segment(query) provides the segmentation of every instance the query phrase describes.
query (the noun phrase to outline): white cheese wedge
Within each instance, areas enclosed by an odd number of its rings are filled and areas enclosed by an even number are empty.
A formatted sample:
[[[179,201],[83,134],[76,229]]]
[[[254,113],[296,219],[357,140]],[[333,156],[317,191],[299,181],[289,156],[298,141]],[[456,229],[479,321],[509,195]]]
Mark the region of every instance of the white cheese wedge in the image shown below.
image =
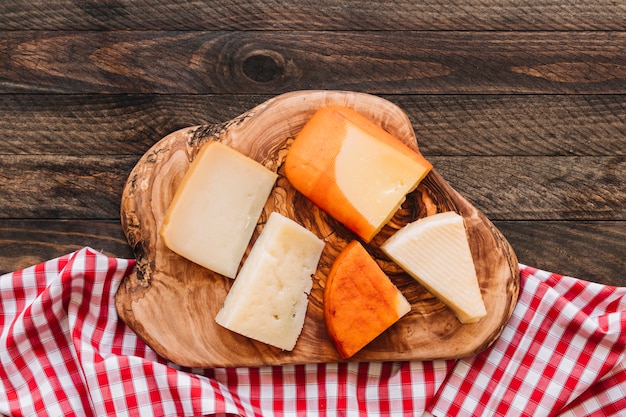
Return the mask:
[[[160,230],[161,237],[168,248],[182,256],[198,264],[230,278],[235,276],[264,206],[278,175],[257,162],[224,144],[212,141],[203,146],[185,175],[169,207]]]
[[[308,296],[312,287],[312,275],[316,270],[325,243],[304,227],[278,213],[273,212],[243,265],[225,299],[224,304],[216,316],[216,322],[227,329],[251,338],[287,351],[293,350],[303,327],[308,303]]]
[[[398,231],[381,246],[382,250],[409,274],[454,311],[461,323],[474,323],[487,314],[480,290],[462,216],[454,212],[446,212],[425,217],[407,225]]]

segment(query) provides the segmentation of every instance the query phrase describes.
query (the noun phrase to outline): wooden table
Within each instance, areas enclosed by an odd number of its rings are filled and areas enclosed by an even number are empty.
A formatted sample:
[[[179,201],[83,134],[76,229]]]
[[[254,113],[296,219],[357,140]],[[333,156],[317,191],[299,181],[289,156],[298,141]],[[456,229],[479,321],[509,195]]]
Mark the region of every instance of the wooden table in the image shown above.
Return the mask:
[[[300,89],[331,89],[360,91],[379,95],[403,107],[414,124],[421,151],[451,185],[488,216],[508,238],[522,263],[607,284],[626,286],[626,5],[612,0],[541,0],[526,4],[510,0],[396,1],[337,2],[328,0],[235,2],[142,0],[130,1],[8,0],[0,3],[0,263],[0,273],[8,272],[88,246],[118,257],[132,257],[119,223],[120,194],[126,178],[139,157],[163,136],[185,126],[226,121],[277,94]]]

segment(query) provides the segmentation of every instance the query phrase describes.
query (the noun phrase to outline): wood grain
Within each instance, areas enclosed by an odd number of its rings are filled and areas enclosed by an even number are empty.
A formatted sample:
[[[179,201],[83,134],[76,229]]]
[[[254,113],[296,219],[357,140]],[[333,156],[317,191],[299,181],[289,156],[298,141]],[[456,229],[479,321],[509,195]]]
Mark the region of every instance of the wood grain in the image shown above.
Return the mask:
[[[229,120],[271,97],[254,95],[246,96],[234,100],[228,96],[216,95],[103,94],[0,94],[0,130],[5,138],[0,144],[0,154],[39,155],[50,155],[54,154],[71,156],[88,155],[136,155],[137,159],[160,138],[175,130],[192,125],[216,123]]]
[[[142,31],[132,32],[70,32],[20,31],[0,33],[0,52],[5,58],[0,61],[0,72],[5,80],[0,85],[0,92],[93,93],[239,94],[248,93],[276,94],[309,88],[362,91],[378,94],[426,94],[448,92],[459,94],[515,93],[626,94],[626,57],[623,53],[626,32],[448,32],[398,32],[394,31],[358,32],[301,31],[247,32]]]
[[[18,219],[0,219],[0,245],[2,249],[0,253],[0,275],[32,266],[88,246],[109,256],[130,259],[134,256],[122,231],[119,220],[89,220],[74,219],[70,220]]]
[[[562,219],[585,220],[590,212],[594,212],[595,220],[615,220],[624,219],[626,212],[623,202],[626,201],[626,156],[608,157],[556,157],[544,158],[516,156],[514,157],[490,157],[483,160],[465,157],[430,157],[433,163],[456,190],[462,193],[471,193],[471,202],[487,212],[489,217],[494,220],[514,218],[518,220],[525,219],[557,220]],[[490,181],[488,186],[484,180]],[[480,175],[473,175],[480,171]]]
[[[336,256],[355,236],[312,204],[291,186],[284,176],[282,166],[290,141],[319,107],[335,104],[351,107],[373,120],[417,151],[417,144],[410,122],[400,108],[378,97],[350,92],[320,91],[303,91],[278,96],[224,124],[193,127],[177,131],[165,137],[146,153],[131,172],[122,197],[122,226],[138,261],[138,271],[123,281],[116,295],[116,304],[119,316],[158,353],[174,363],[191,367],[257,366],[337,361],[341,359],[326,331],[322,305],[324,282]],[[294,351],[286,352],[231,332],[218,325],[214,319],[231,285],[231,280],[188,261],[167,249],[158,232],[170,202],[179,183],[202,144],[211,140],[219,140],[253,158],[279,174],[279,179],[267,202],[255,232],[254,241],[271,211],[277,211],[305,226],[327,243],[314,277],[304,327]],[[506,240],[490,221],[450,187],[434,170],[407,199],[402,208],[367,248],[412,304],[412,312],[349,360],[419,360],[463,357],[482,351],[498,337],[514,308],[519,288],[519,274],[515,254]],[[457,210],[464,218],[482,293],[488,314],[477,323],[462,325],[450,310],[382,254],[379,246],[398,229],[409,222],[435,212]]]
[[[608,285],[624,286],[623,274],[614,272],[626,269],[626,222],[622,221],[546,221],[536,220],[528,221],[497,220],[493,222],[510,243],[521,263]],[[119,220],[65,219],[0,219],[0,245],[2,249],[0,259],[0,274],[18,270],[65,254],[84,246],[88,246],[113,256],[133,259],[133,253],[123,233]]]
[[[279,93],[300,88],[349,89],[379,94],[403,108],[411,119],[423,153],[437,160],[437,171],[499,225],[523,262],[601,282],[626,283],[624,279],[624,192],[613,198],[609,190],[625,188],[623,169],[615,162],[626,153],[626,96],[623,83],[626,6],[613,0],[583,1],[541,0],[526,4],[511,0],[363,1],[359,7],[327,0],[231,2],[225,0],[177,2],[158,0],[71,1],[67,0],[9,0],[0,2],[0,206],[0,270],[11,271],[24,264],[20,259],[41,260],[65,254],[72,238],[125,257],[129,250],[107,240],[116,233],[112,227],[101,228],[101,222],[119,222],[119,192],[133,163],[160,138],[182,127],[227,121]],[[63,234],[78,221],[86,234]],[[511,176],[508,181],[498,178],[493,163]],[[65,177],[64,187],[50,188],[57,177]],[[100,180],[107,184],[104,190],[94,190]],[[463,174],[458,164],[472,170]],[[574,167],[579,161],[592,164]]]
[[[534,156],[539,157],[562,156],[626,156],[626,95],[485,95],[432,95],[386,94],[381,96],[402,108],[411,120],[423,154],[431,156]],[[124,94],[0,94],[0,130],[5,138],[0,143],[0,154],[38,155],[134,155],[138,158],[158,140],[169,133],[187,126],[218,123],[233,118],[274,96],[254,94],[232,96],[211,94],[194,95]],[[562,157],[555,161],[567,162]],[[539,171],[546,169],[536,166]]]
[[[553,156],[549,157],[499,156],[478,157],[466,156],[438,156],[423,153],[450,184],[492,220],[623,220],[626,215],[626,186],[626,156]],[[106,158],[96,155],[72,156],[46,155],[0,155],[0,177],[9,179],[0,184],[0,204],[5,209],[0,214],[0,218],[71,218],[116,219],[119,215],[119,201],[126,178],[140,156],[116,155]]]
[[[626,25],[624,4],[610,0],[585,1],[573,0],[566,3],[556,0],[542,0],[526,3],[509,0],[484,0],[477,2],[469,0],[425,1],[396,0],[392,1],[367,0],[356,3],[338,3],[332,0],[302,0],[297,2],[282,0],[267,0],[251,2],[236,2],[224,0],[178,2],[174,3],[162,0],[132,0],[70,2],[66,0],[5,0],[0,5],[0,30],[146,30],[159,29],[182,30],[354,30],[373,31],[394,28],[398,30],[518,30],[552,30],[575,29],[598,30],[622,30]]]
[[[550,271],[608,285],[625,286],[622,272],[626,269],[626,221],[494,221],[494,223],[512,245],[521,263]]]
[[[4,208],[0,214],[0,218],[63,218],[86,219],[114,219],[119,210],[119,202],[124,183],[124,179],[137,161],[137,157],[119,156],[112,158],[103,158],[97,155],[72,156],[48,155],[0,155],[0,178],[6,179],[0,182],[0,206]]]

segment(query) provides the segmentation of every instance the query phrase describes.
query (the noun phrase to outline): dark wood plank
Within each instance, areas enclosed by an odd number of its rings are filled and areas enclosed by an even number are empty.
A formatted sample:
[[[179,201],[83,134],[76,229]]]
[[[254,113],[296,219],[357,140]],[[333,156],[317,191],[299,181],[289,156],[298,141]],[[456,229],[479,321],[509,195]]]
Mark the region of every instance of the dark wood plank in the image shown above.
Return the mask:
[[[230,96],[166,95],[89,94],[84,95],[48,94],[0,94],[0,133],[4,139],[0,143],[0,154],[53,154],[78,156],[87,154],[100,155],[130,154],[140,156],[159,139],[171,132],[187,126],[209,123],[217,123],[229,120],[268,98],[255,96],[240,98]]]
[[[429,156],[595,156],[626,155],[626,95],[382,95],[387,99],[399,105],[411,119],[422,152]],[[110,94],[106,95],[22,94],[0,94],[0,133],[4,139],[0,143],[0,154],[114,155],[118,154],[141,155],[165,135],[181,128],[198,124],[225,122],[268,99],[272,95],[206,95]]]
[[[134,156],[114,156],[107,158],[98,155],[72,156],[50,155],[25,155],[12,156],[0,155],[0,205],[1,209],[0,218],[29,219],[118,219],[121,192],[127,177],[138,158]]]
[[[626,221],[598,221],[590,222],[568,221],[494,221],[495,225],[501,230],[513,247],[521,263],[609,285],[626,286],[624,275],[616,272],[626,269],[626,259],[623,255],[626,251]],[[71,252],[85,246],[89,246],[110,256],[132,258],[132,252],[125,239],[118,220],[89,221],[85,220],[0,220],[0,274],[24,268]]]
[[[495,221],[495,225],[501,230],[516,252],[519,262],[553,272],[614,286],[626,286],[626,278],[623,273],[626,267],[626,221],[601,221],[595,222],[561,221]]]
[[[552,0],[541,0],[522,4],[516,1],[485,0],[478,2],[469,0],[425,1],[397,0],[393,1],[367,0],[354,3],[341,3],[331,0],[303,0],[299,1],[271,0],[249,2],[221,0],[171,3],[161,0],[72,1],[68,0],[5,0],[0,5],[0,30],[102,30],[106,29],[173,30],[248,30],[252,29],[275,30],[327,29],[336,30],[382,30],[392,28],[400,30],[532,30],[576,29],[595,30],[620,30],[626,27],[626,11],[622,3],[611,0],[573,0],[566,3]]]
[[[540,157],[502,156],[486,157],[451,156],[427,156],[441,175],[458,191],[492,220],[626,220],[626,156],[589,157],[584,156]],[[121,189],[139,157],[114,155],[105,158],[99,155],[73,156],[45,155],[0,156],[0,178],[6,179],[0,185],[0,218],[53,218],[118,219]]]
[[[626,94],[626,57],[622,50],[626,42],[626,32],[403,32],[399,31],[359,32],[123,32],[40,32],[19,31],[0,33],[0,52],[4,58],[0,62],[0,93],[21,92],[75,93],[272,94],[301,89],[339,89],[382,94],[466,94],[509,93]]]
[[[626,155],[626,96],[622,95],[439,95],[433,96],[412,95],[389,97],[406,110],[412,122],[422,151],[427,155],[490,156],[595,156]]]
[[[626,220],[626,156],[606,157],[533,157],[460,157],[433,157],[429,158],[435,167],[454,188],[467,198],[492,220]]]
[[[11,272],[61,256],[86,246],[102,252],[109,256],[132,259],[132,252],[127,243],[121,227],[119,221],[69,220],[40,220],[0,219],[0,274]]]

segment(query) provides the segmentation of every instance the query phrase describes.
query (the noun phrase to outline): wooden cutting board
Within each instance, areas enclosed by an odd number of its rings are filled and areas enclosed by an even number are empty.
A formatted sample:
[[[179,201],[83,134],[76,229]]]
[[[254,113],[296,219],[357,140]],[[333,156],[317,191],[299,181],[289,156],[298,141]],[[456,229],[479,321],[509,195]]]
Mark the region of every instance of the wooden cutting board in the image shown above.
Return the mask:
[[[122,227],[137,259],[137,271],[122,281],[116,295],[116,306],[119,316],[157,353],[174,363],[190,367],[228,367],[294,364],[342,361],[326,331],[322,304],[325,279],[336,256],[355,236],[293,189],[285,178],[282,165],[291,141],[317,108],[336,104],[351,107],[375,121],[415,150],[417,143],[410,121],[402,110],[382,98],[361,93],[334,91],[300,91],[280,95],[225,123],[190,127],[174,132],[158,142],[140,159],[128,178],[121,200]],[[326,245],[316,273],[303,330],[294,350],[287,352],[236,334],[219,326],[214,319],[233,281],[184,259],[171,251],[163,244],[158,232],[165,213],[178,185],[201,146],[211,140],[222,141],[278,173],[279,177],[258,224],[246,254],[258,236],[270,212],[277,211],[293,219],[325,240]],[[511,314],[518,297],[519,279],[517,259],[508,242],[489,220],[453,189],[436,171],[436,167],[411,194],[391,221],[367,247],[370,252],[412,305],[412,311],[351,359],[357,361],[419,360],[458,358],[478,353],[492,344],[500,334]],[[436,212],[455,210],[464,217],[482,294],[488,313],[486,317],[474,324],[461,324],[450,310],[402,271],[379,250],[379,245],[406,223]]]

